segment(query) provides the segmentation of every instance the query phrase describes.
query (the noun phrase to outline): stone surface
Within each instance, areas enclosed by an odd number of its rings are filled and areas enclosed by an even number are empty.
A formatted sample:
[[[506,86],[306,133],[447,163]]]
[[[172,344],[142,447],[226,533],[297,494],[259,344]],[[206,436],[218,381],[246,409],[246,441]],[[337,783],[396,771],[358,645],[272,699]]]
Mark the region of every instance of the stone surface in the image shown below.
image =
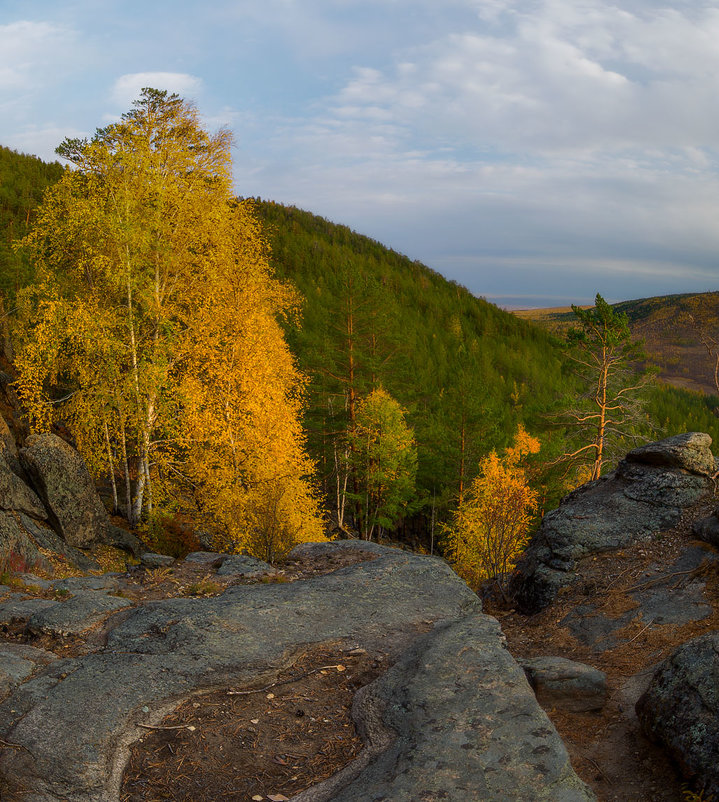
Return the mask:
[[[649,737],[663,744],[678,762],[686,776],[694,779],[699,787],[704,788],[705,798],[719,795],[719,632],[711,632],[684,644],[657,669],[647,690],[637,703],[636,710],[644,730]]]
[[[275,573],[275,569],[270,564],[249,556],[239,555],[231,555],[224,560],[217,571],[217,574],[221,576],[236,575],[247,577],[256,577],[271,573]]]
[[[558,707],[571,712],[582,712],[598,710],[605,705],[607,697],[607,678],[605,673],[588,665],[560,657],[545,656],[518,661],[524,670],[540,704],[546,708]]]
[[[397,660],[395,665],[355,705],[369,739],[367,765],[355,765],[325,799],[360,800],[420,800],[426,788],[440,788],[446,799],[514,800],[519,799],[584,800],[593,798],[571,771],[561,740],[537,705],[523,674],[506,650],[497,622],[481,613],[481,603],[442,560],[374,546],[373,560],[364,560],[324,575],[290,583],[232,586],[219,597],[170,599],[149,603],[121,614],[102,651],[71,659],[59,660],[38,671],[0,705],[0,738],[25,748],[0,752],[0,777],[11,796],[24,788],[23,802],[116,802],[129,744],[144,734],[138,723],[154,725],[182,699],[202,689],[270,682],[305,650],[319,644],[350,645]]]
[[[172,566],[175,561],[174,558],[168,555],[164,555],[150,552],[145,552],[140,555],[140,563],[144,568],[153,569]]]
[[[719,510],[715,510],[711,515],[695,522],[692,528],[693,534],[699,539],[712,545],[716,548],[719,548]]]
[[[584,485],[563,499],[558,509],[547,513],[519,563],[511,589],[519,608],[525,613],[534,613],[548,606],[562,588],[576,581],[578,561],[590,555],[627,546],[639,540],[645,540],[677,523],[684,508],[691,505],[713,488],[709,474],[700,472],[713,458],[708,448],[709,436],[697,432],[654,443],[631,452],[614,473]]]
[[[0,643],[0,698],[4,697],[16,686],[28,678],[39,665],[45,665],[57,658],[53,653],[18,643]]]
[[[107,533],[105,542],[110,545],[125,551],[137,558],[145,551],[145,547],[139,539],[135,535],[124,528],[109,524],[107,528]]]
[[[89,548],[95,544],[107,542],[109,519],[84,462],[77,451],[56,435],[48,433],[32,435],[26,439],[26,447],[20,450],[21,461],[49,514],[49,520],[67,543],[78,548]]]
[[[214,552],[200,551],[189,553],[185,558],[186,562],[202,565],[214,568],[218,567],[227,559],[229,555]]]
[[[712,612],[712,607],[705,595],[706,579],[698,570],[706,561],[718,562],[719,556],[703,548],[690,545],[684,548],[672,564],[662,566],[654,564],[650,565],[649,576],[638,582],[636,588],[629,594],[637,603],[636,607],[617,616],[608,616],[602,612],[602,598],[575,606],[559,623],[568,628],[574,637],[597,653],[616,647],[623,639],[620,631],[637,619],[644,625],[650,624],[679,626],[707,618]]]
[[[29,631],[36,634],[48,634],[63,637],[80,634],[87,631],[103,620],[110,614],[124,608],[132,606],[131,602],[123,598],[92,591],[85,591],[47,609],[40,610],[33,615],[29,621],[28,626]]]
[[[94,559],[79,549],[69,545],[58,536],[52,529],[39,525],[27,516],[21,513],[19,517],[24,528],[38,546],[61,555],[76,567],[82,570],[98,570],[100,566]]]
[[[57,605],[57,601],[47,599],[37,598],[25,599],[17,598],[18,594],[14,594],[10,599],[0,602],[0,624],[27,624],[31,617],[40,611],[47,610]]]
[[[708,434],[699,432],[688,432],[637,448],[629,452],[626,457],[626,461],[679,469],[704,476],[712,476],[716,471],[714,458],[711,451],[712,439]]]
[[[11,513],[0,511],[0,552],[5,558],[10,560],[9,567],[15,570],[32,570],[36,568],[47,568],[46,562],[35,543],[28,533]]]
[[[459,622],[443,625],[419,639],[386,674],[357,694],[352,713],[369,744],[363,756],[344,770],[345,787],[337,788],[336,778],[292,798],[294,802],[417,802],[421,800],[545,800],[549,802],[591,800],[595,797],[573,773],[565,749],[557,744],[554,728],[538,706],[521,670],[506,651],[485,648],[502,637],[497,621],[484,616],[471,616]]]
[[[31,517],[43,520],[47,518],[47,513],[41,501],[35,492],[26,485],[14,472],[1,451],[0,452],[0,509],[7,511],[12,510],[25,513]]]
[[[120,589],[123,575],[115,572],[111,572],[97,576],[92,576],[70,577],[63,579],[53,581],[52,585],[55,590],[76,594],[85,591],[92,590],[115,591]]]

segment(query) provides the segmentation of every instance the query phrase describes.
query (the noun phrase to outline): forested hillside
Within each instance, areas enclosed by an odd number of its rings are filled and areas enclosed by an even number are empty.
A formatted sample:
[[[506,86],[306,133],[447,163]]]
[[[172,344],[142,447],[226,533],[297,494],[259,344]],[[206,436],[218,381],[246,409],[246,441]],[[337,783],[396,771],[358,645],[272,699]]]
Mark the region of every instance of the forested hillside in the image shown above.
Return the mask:
[[[530,457],[528,477],[539,492],[539,510],[552,507],[572,480],[554,460],[576,443],[565,428],[560,415],[587,389],[570,369],[561,336],[503,311],[424,266],[342,226],[294,208],[258,199],[254,204],[271,246],[271,263],[278,277],[292,283],[303,297],[301,313],[286,322],[286,335],[301,370],[308,376],[305,428],[310,452],[316,463],[330,522],[348,530],[369,533],[369,508],[376,509],[372,525],[427,546],[439,538],[443,521],[447,521],[476,476],[480,460],[494,450],[501,451],[512,443],[520,425],[541,441],[541,450]],[[63,168],[2,148],[2,249],[0,253],[0,288],[11,297],[30,277],[29,265],[9,249],[9,242],[27,231],[44,188],[59,178]],[[644,415],[630,431],[656,437],[690,429],[704,430],[719,438],[714,399],[677,389],[651,389]],[[392,462],[398,450],[405,450],[401,460]]]
[[[542,449],[535,458],[534,481],[542,486],[543,502],[550,507],[566,487],[559,468],[547,465],[567,448],[567,434],[557,416],[583,390],[566,361],[561,337],[501,310],[421,264],[389,250],[377,242],[307,212],[261,200],[256,205],[270,238],[276,272],[298,286],[305,300],[301,325],[289,325],[288,336],[302,368],[311,376],[310,403],[306,419],[311,447],[321,466],[325,492],[333,499],[341,476],[335,454],[352,414],[351,401],[381,384],[404,406],[418,442],[417,499],[422,503],[421,526],[426,527],[434,515],[443,519],[476,473],[479,458],[510,443],[519,422],[542,440]],[[644,422],[634,429],[651,437],[698,428],[719,437],[712,399],[670,388],[654,387],[648,392]]]
[[[46,187],[56,182],[62,174],[63,168],[58,162],[46,163],[37,157],[21,154],[0,145],[0,266],[0,290],[6,295],[14,296],[18,288],[24,286],[29,278],[29,266],[26,259],[21,255],[13,252],[12,242],[28,233],[33,222],[35,210],[41,199]]]

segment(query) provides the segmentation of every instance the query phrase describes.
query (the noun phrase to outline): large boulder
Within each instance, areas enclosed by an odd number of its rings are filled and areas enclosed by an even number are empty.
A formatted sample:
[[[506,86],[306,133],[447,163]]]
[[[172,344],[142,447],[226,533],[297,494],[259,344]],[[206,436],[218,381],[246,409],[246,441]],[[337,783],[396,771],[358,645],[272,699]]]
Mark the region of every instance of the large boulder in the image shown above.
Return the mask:
[[[42,503],[35,492],[28,487],[16,474],[11,467],[0,449],[0,510],[22,512],[35,519],[42,520],[47,519],[47,513]]]
[[[367,745],[364,754],[326,785],[320,784],[297,798],[315,802],[444,799],[587,801],[595,798],[573,772],[565,748],[548,718],[538,705],[524,675],[507,650],[497,621],[483,614],[479,600],[442,560],[369,544],[336,545],[343,555],[352,548],[372,557],[311,579],[286,583],[234,585],[217,598],[168,599],[121,611],[105,623],[106,643],[98,652],[58,661],[37,671],[0,704],[0,738],[17,748],[0,751],[0,785],[12,800],[15,793],[26,802],[117,800],[129,746],[157,724],[180,701],[207,689],[270,684],[304,652],[320,645],[341,649],[362,649],[377,656],[386,655],[393,668],[355,697],[354,714]],[[46,617],[62,614],[67,603],[47,611]],[[335,544],[321,544],[320,553],[330,554]]]
[[[713,488],[714,458],[710,450],[711,438],[704,433],[687,433],[644,446],[631,451],[612,474],[582,486],[562,500],[559,508],[547,513],[519,563],[511,589],[522,612],[534,613],[549,605],[561,589],[576,580],[578,562],[589,555],[625,547],[674,526],[680,519],[683,509],[692,505]]]
[[[108,535],[109,519],[85,464],[78,452],[55,434],[48,433],[32,435],[27,438],[25,448],[20,450],[21,461],[49,514],[49,520],[67,543],[74,547],[87,549],[98,543],[106,542]]]
[[[698,787],[702,788],[707,798],[719,798],[719,632],[713,631],[684,644],[659,666],[647,690],[637,703],[636,710],[643,729],[650,738],[664,745],[677,761],[687,777],[692,778]]]

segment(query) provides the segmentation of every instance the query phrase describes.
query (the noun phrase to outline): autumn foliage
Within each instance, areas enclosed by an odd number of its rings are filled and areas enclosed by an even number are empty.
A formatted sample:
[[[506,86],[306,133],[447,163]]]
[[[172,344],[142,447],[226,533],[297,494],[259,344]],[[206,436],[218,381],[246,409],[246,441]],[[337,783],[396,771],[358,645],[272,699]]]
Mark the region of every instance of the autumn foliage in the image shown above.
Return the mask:
[[[67,140],[57,151],[74,165],[48,193],[38,213],[37,226],[23,244],[37,268],[38,281],[20,296],[19,390],[37,429],[45,429],[58,417],[69,424],[92,470],[111,476],[117,504],[134,525],[181,506],[190,507],[222,546],[274,557],[297,541],[322,539],[318,504],[308,478],[314,469],[305,452],[300,422],[304,383],[285,342],[279,321],[299,304],[295,292],[274,278],[268,264],[268,249],[250,204],[232,198],[229,132],[205,133],[193,106],[166,92],[147,89],[121,121],[98,131],[92,140]]]
[[[448,532],[448,550],[458,573],[475,589],[485,580],[494,578],[503,591],[509,573],[513,568],[526,543],[528,531],[537,502],[537,493],[530,488],[522,463],[525,456],[539,452],[539,441],[527,433],[520,424],[513,443],[501,457],[494,451],[480,461],[479,472],[458,508]]]

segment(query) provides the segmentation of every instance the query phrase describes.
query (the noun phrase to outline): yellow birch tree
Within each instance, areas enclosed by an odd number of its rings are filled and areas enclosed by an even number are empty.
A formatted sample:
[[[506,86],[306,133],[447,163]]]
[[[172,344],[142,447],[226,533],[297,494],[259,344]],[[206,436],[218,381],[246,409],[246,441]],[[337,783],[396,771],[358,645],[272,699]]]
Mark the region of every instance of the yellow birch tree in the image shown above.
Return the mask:
[[[504,596],[508,576],[526,544],[528,531],[537,502],[537,493],[530,488],[521,464],[524,456],[539,452],[539,441],[527,433],[520,424],[513,444],[501,458],[494,450],[480,461],[478,474],[471,484],[456,512],[447,536],[450,558],[454,561],[456,570],[472,588],[477,589],[482,582],[493,578]]]
[[[231,192],[230,132],[205,133],[193,105],[163,91],[147,89],[121,121],[98,131],[92,140],[66,140],[57,151],[75,166],[47,193],[34,230],[23,244],[38,267],[39,281],[22,295],[23,318],[19,331],[19,390],[37,429],[46,428],[55,417],[68,421],[90,466],[118,477],[131,525],[182,498],[190,499],[226,546],[251,549],[261,527],[267,488],[285,488],[278,510],[286,532],[285,547],[297,539],[321,539],[318,505],[308,478],[312,473],[299,423],[304,381],[290,355],[277,320],[297,307],[296,294],[271,276],[266,243],[248,202],[237,202]]]

